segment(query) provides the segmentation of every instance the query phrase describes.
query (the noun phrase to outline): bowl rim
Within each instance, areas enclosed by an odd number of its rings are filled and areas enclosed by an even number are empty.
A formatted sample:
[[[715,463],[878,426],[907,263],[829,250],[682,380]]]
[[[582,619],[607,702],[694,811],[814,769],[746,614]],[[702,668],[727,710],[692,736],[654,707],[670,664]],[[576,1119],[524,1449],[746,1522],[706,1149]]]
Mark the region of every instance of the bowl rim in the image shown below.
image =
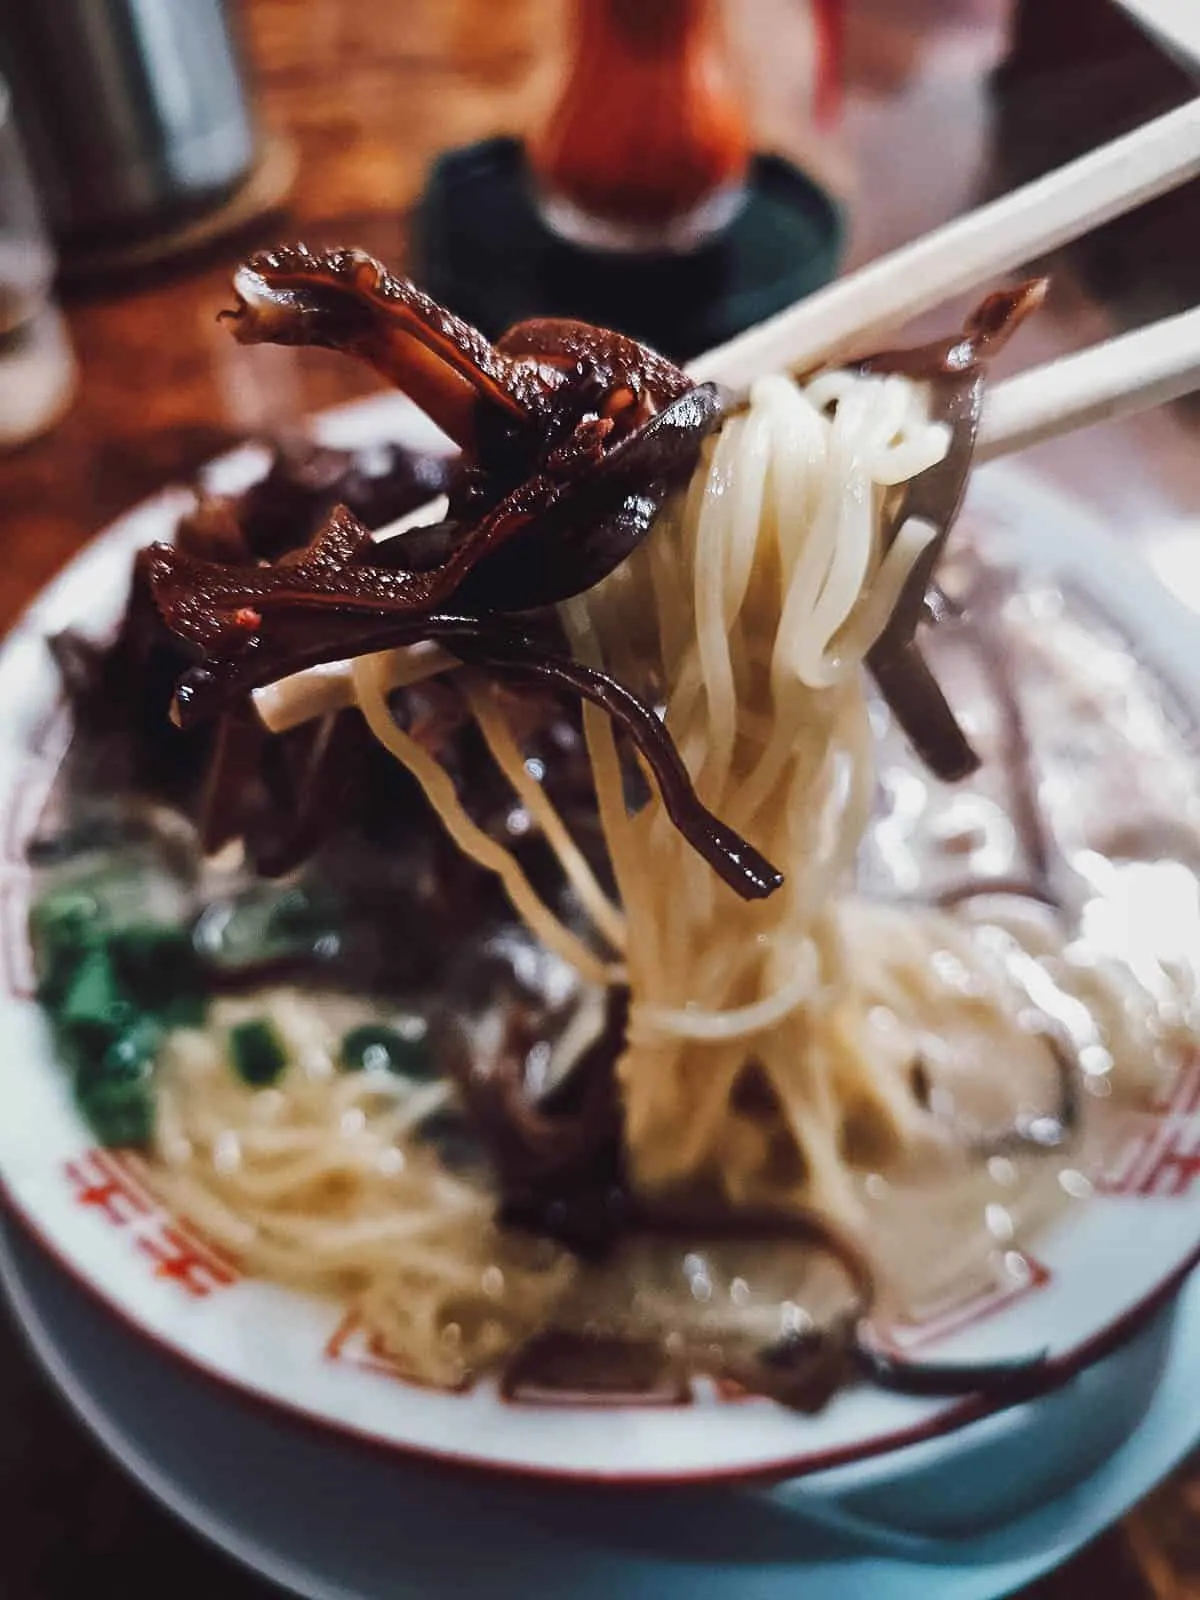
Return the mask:
[[[0,1172],[0,1201],[5,1213],[70,1280],[133,1335],[169,1359],[175,1365],[236,1398],[249,1409],[282,1419],[306,1432],[346,1440],[379,1456],[424,1462],[478,1479],[510,1478],[529,1483],[610,1490],[773,1486],[824,1472],[878,1461],[912,1448],[954,1438],[972,1424],[1005,1415],[1016,1416],[1103,1361],[1119,1356],[1132,1339],[1178,1294],[1200,1262],[1200,1243],[1150,1292],[1066,1354],[1045,1360],[1045,1379],[1016,1407],[984,1395],[970,1396],[935,1413],[925,1421],[856,1444],[787,1456],[742,1468],[707,1468],[689,1472],[640,1471],[612,1472],[514,1462],[494,1462],[453,1451],[381,1437],[353,1423],[322,1416],[299,1402],[277,1398],[179,1346],[144,1323],[122,1300],[86,1274],[20,1204]],[[844,1481],[838,1484],[839,1494],[858,1486]]]
[[[942,1554],[957,1572],[976,1574],[980,1571],[980,1558],[989,1570],[994,1564],[997,1574],[1009,1574],[1009,1585],[1032,1581],[1108,1526],[1172,1469],[1191,1447],[1199,1424],[1178,1426],[1179,1417],[1191,1417],[1194,1408],[1177,1404],[1185,1364],[1179,1346],[1187,1330],[1200,1317],[1200,1300],[1195,1291],[1200,1289],[1200,1280],[1181,1295],[1179,1305],[1183,1320],[1171,1335],[1161,1386],[1151,1395],[1144,1424],[1128,1436],[1109,1460],[1097,1460],[1096,1469],[1086,1479],[1086,1487],[1099,1491],[1099,1500],[1113,1502],[1107,1511],[1102,1507],[1092,1518],[1093,1527],[1079,1531],[1079,1537],[1074,1532],[1079,1520],[1079,1507],[1069,1509],[1084,1484],[1084,1479],[1074,1488],[1046,1503],[1030,1517],[1008,1523],[993,1534],[984,1533],[982,1548],[973,1540],[953,1542]],[[31,1311],[40,1327],[45,1309],[40,1292],[29,1280],[28,1269],[53,1270],[50,1263],[43,1264],[36,1257],[36,1246],[28,1247],[16,1234],[0,1225],[0,1290],[17,1286],[22,1292],[24,1307],[18,1306],[18,1319],[28,1337],[34,1332],[25,1313]],[[851,1570],[857,1570],[863,1560],[878,1561],[883,1568],[892,1566],[896,1558],[889,1552],[848,1548],[839,1566],[841,1577],[827,1585],[831,1593],[839,1583],[844,1587]],[[271,1427],[273,1453],[277,1451],[281,1423],[286,1426],[286,1419],[247,1417],[237,1408],[237,1396],[225,1394],[221,1401],[230,1409],[226,1412],[229,1427],[240,1428],[247,1423]],[[545,1514],[543,1492],[538,1486],[517,1486],[516,1491],[526,1497],[517,1504],[525,1510],[526,1532],[541,1526]],[[374,1472],[382,1463],[360,1454],[352,1442],[334,1442],[331,1448],[343,1450],[346,1466],[358,1470]],[[102,1381],[82,1384],[81,1392],[95,1404],[109,1408]],[[1126,1457],[1140,1461],[1147,1448],[1152,1451],[1153,1459],[1133,1477],[1128,1472]],[[786,1570],[793,1589],[808,1564],[804,1558],[788,1564]],[[74,1337],[65,1330],[56,1347],[61,1354],[70,1356],[75,1347],[69,1340]],[[456,1478],[446,1480],[446,1488],[476,1490],[474,1482]],[[928,1565],[915,1567],[908,1559],[902,1563],[910,1585],[918,1569],[928,1573]],[[403,1489],[405,1466],[391,1465],[401,1473],[400,1479],[390,1477],[393,1499],[396,1485]],[[604,1497],[594,1502],[596,1514],[603,1517],[611,1501]],[[1061,1543],[1062,1523],[1070,1523],[1069,1549]],[[193,1393],[197,1403],[209,1393],[206,1387],[195,1386]],[[23,1262],[18,1251],[33,1248],[34,1256]],[[127,1358],[134,1361],[140,1346],[131,1343]],[[845,1492],[841,1480],[832,1492],[835,1499]],[[1170,1428],[1171,1436],[1163,1449],[1159,1438]],[[322,1448],[322,1441],[306,1441],[306,1447]],[[1097,1496],[1094,1493],[1087,1499],[1094,1513]],[[1197,1382],[1185,1383],[1186,1392],[1197,1389]],[[177,1376],[169,1368],[163,1374],[170,1381]],[[753,1540],[743,1546],[745,1554],[753,1551]],[[1164,1414],[1164,1404],[1169,1406],[1168,1394],[1176,1403]],[[801,1525],[809,1519],[798,1513],[796,1520]],[[118,1448],[114,1452],[123,1461],[126,1453]],[[778,1586],[781,1600],[787,1583]],[[978,1600],[983,1600],[983,1590],[977,1586]],[[320,1457],[327,1469],[328,1455]],[[683,1579],[687,1568],[679,1569]],[[37,1340],[29,1341],[36,1350]],[[290,1508],[287,1525],[292,1523]],[[278,1545],[286,1549],[286,1540]],[[435,1487],[440,1474],[434,1476]],[[72,1287],[64,1281],[63,1288]]]

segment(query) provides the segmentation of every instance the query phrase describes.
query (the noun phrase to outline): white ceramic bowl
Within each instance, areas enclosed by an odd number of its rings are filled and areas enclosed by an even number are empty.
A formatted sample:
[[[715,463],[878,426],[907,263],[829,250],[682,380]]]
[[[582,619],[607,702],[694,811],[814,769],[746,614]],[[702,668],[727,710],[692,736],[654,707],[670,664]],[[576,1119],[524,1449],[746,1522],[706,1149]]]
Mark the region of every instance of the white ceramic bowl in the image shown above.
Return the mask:
[[[1200,1173],[1189,1179],[1188,1153],[1200,1151],[1200,1064],[1158,1120],[1148,1160],[1158,1147],[1183,1163],[1175,1193],[1102,1194],[1037,1240],[1037,1269],[1022,1292],[953,1308],[927,1335],[921,1351],[948,1360],[992,1360],[1046,1350],[1048,1388],[1094,1370],[1055,1395],[965,1432],[990,1410],[987,1400],[915,1400],[862,1387],[840,1394],[819,1417],[800,1417],[761,1399],[732,1401],[697,1383],[683,1405],[606,1407],[512,1405],[484,1383],[461,1395],[434,1392],[405,1383],[329,1305],[238,1275],[148,1197],[121,1158],[94,1150],[50,1050],[47,1029],[31,994],[26,919],[30,884],[22,852],[45,803],[70,732],[43,636],[69,623],[102,632],[120,612],[131,551],[170,532],[181,498],[168,494],[133,511],[84,552],[38,600],[0,651],[0,1023],[6,1048],[4,1116],[0,1121],[0,1180],[12,1206],[59,1261],[147,1338],[212,1377],[318,1424],[383,1446],[513,1474],[626,1484],[778,1480],[883,1456],[873,1467],[859,1466],[864,1515],[881,1516],[880,1492],[910,1531],[936,1532],[1015,1512],[1084,1472],[1128,1432],[1153,1393],[1161,1336],[1135,1338],[1169,1302],[1200,1252]],[[1007,465],[981,473],[972,492],[972,525],[1027,567],[1083,589],[1199,714],[1200,632],[1145,571],[1072,503]],[[332,415],[324,435],[337,444],[400,437],[429,442],[413,409],[390,397]],[[217,483],[228,488],[262,468],[252,451],[218,464]],[[1022,1475],[985,1465],[1023,1459]]]

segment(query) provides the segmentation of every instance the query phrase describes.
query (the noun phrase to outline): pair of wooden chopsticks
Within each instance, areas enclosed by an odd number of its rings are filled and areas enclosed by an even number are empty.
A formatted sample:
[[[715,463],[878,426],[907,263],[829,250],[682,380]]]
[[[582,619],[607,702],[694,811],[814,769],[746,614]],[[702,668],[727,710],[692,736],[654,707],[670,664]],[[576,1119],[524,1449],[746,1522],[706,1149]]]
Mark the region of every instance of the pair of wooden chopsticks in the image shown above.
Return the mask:
[[[963,292],[996,284],[1008,272],[1200,174],[1200,100],[1196,100],[896,251],[698,358],[688,370],[699,381],[717,381],[739,391],[770,371],[808,371],[870,352],[914,317]],[[989,389],[978,442],[977,459],[985,461],[1104,418],[1138,411],[1200,388],[1200,309],[1194,309],[1031,370]]]

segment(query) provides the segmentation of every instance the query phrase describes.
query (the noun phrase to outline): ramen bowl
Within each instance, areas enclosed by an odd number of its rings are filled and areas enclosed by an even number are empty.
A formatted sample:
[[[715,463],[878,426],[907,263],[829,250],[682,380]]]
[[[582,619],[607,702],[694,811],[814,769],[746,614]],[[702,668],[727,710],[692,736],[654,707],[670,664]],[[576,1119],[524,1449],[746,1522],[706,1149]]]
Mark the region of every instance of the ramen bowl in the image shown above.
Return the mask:
[[[813,1417],[663,1364],[620,1386],[571,1380],[506,1396],[489,1380],[442,1392],[416,1382],[345,1309],[251,1277],[154,1196],[137,1157],[97,1147],[78,1114],[35,997],[27,928],[32,887],[24,849],[45,816],[71,732],[44,637],[72,623],[98,634],[119,618],[133,551],[169,534],[185,499],[168,494],[131,512],[79,556],[28,612],[0,652],[0,980],[0,1018],[9,1052],[0,1133],[0,1181],[12,1211],[61,1264],[123,1319],[131,1332],[220,1383],[308,1424],[388,1451],[506,1479],[631,1491],[721,1491],[722,1518],[698,1518],[693,1494],[653,1520],[655,1535],[696,1541],[783,1540],[794,1516],[829,1521],[851,1537],[925,1551],[1012,1518],[1086,1476],[1132,1430],[1150,1402],[1170,1339],[1173,1298],[1200,1254],[1200,1057],[1180,1076],[1167,1100],[1138,1115],[1106,1157],[1091,1199],[1052,1222],[1009,1261],[1001,1285],[951,1294],[885,1335],[896,1353],[960,1364],[1042,1358],[1030,1399],[1008,1411],[995,1393],[928,1399],[852,1386]],[[1199,710],[1200,642],[1190,618],[1076,506],[1017,469],[996,466],[974,480],[967,532],[986,552],[1041,580],[1081,594],[1191,716]],[[326,418],[325,438],[342,446],[386,438],[428,444],[413,410],[389,397]],[[228,491],[263,468],[252,450],[218,464],[211,485]],[[564,1518],[579,1498],[567,1492],[554,1503]]]

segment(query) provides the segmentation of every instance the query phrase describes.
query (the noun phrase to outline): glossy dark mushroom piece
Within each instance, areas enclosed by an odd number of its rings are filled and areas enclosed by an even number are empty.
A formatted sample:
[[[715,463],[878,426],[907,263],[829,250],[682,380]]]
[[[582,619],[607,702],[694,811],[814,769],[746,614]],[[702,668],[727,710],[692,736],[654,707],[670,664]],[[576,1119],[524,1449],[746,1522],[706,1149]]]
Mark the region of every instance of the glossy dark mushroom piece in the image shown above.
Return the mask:
[[[317,256],[300,247],[255,257],[234,280],[240,304],[229,317],[240,340],[325,345],[362,358],[401,384],[467,452],[450,494],[450,513],[440,526],[378,545],[346,508],[338,508],[306,548],[268,565],[207,560],[161,545],[145,557],[149,581],[167,624],[206,658],[181,678],[176,706],[185,726],[227,707],[247,690],[307,665],[424,640],[436,640],[488,672],[568,690],[602,707],[625,732],[654,774],[674,824],[737,892],[748,899],[769,895],[783,880],[777,869],[703,807],[659,717],[627,689],[528,633],[528,616],[599,583],[641,543],[667,496],[688,481],[704,440],[724,418],[724,402],[711,386],[694,387],[678,368],[624,336],[570,322],[538,321],[515,327],[496,347],[372,259],[354,251]]]
[[[921,758],[935,775],[949,782],[966,777],[978,767],[978,760],[921,652],[916,636],[920,625],[929,619],[929,593],[935,570],[965,496],[983,405],[986,364],[1045,299],[1049,280],[1039,277],[987,297],[968,317],[961,333],[916,349],[887,351],[863,362],[864,371],[899,374],[929,385],[931,418],[950,427],[950,447],[943,460],[898,488],[886,504],[885,515],[893,537],[907,519],[918,518],[932,525],[934,536],[914,565],[885,629],[868,656],[868,664],[887,702]]]
[[[118,633],[110,641],[95,641],[72,627],[48,641],[75,724],[70,763],[86,768],[91,785],[113,792],[134,791],[169,801],[199,822],[206,848],[214,850],[244,831],[251,809],[262,821],[261,835],[273,834],[277,859],[294,866],[306,849],[299,829],[294,847],[284,851],[279,835],[288,832],[294,815],[290,804],[272,818],[263,814],[267,796],[258,778],[270,741],[256,718],[235,715],[181,731],[169,715],[178,680],[194,662],[194,648],[165,623],[151,593],[147,562],[138,558]],[[388,444],[357,451],[330,450],[298,435],[272,441],[267,473],[237,495],[215,495],[198,489],[196,505],[179,518],[174,545],[185,556],[237,564],[277,558],[308,542],[337,502],[347,503],[368,527],[376,527],[423,504],[447,487],[451,459]]]
[[[663,726],[652,710],[603,674],[571,662],[554,624],[536,644],[529,637],[532,614],[601,582],[645,538],[663,501],[690,476],[703,441],[724,418],[722,397],[630,338],[581,324],[549,319],[520,324],[495,345],[364,253],[347,249],[319,255],[300,245],[254,256],[236,275],[237,308],[227,314],[239,341],[323,345],[363,359],[410,393],[465,451],[449,486],[449,513],[441,523],[376,545],[347,509],[336,510],[307,546],[267,565],[205,559],[197,553],[157,546],[146,563],[149,580],[168,625],[205,657],[181,679],[178,703],[182,723],[196,723],[271,678],[338,658],[434,638],[489,671],[571,690],[601,706],[629,735],[655,775],[673,821],[729,884],[748,899],[769,894],[783,880],[777,870],[700,806]],[[901,372],[929,383],[933,414],[951,426],[947,459],[888,496],[884,517],[893,534],[910,515],[932,521],[935,531],[868,663],[919,754],[943,778],[964,776],[976,760],[916,644],[936,563],[962,498],[981,409],[984,363],[1044,295],[1043,279],[985,300],[958,337],[915,351],[888,352],[865,363],[867,370]]]
[[[466,948],[450,969],[432,1029],[434,1049],[443,1072],[456,1084],[465,1117],[486,1157],[497,1195],[497,1216],[502,1224],[555,1239],[582,1256],[601,1256],[628,1229],[632,1202],[626,1174],[623,1117],[615,1068],[626,1026],[628,995],[623,989],[590,996],[560,960],[540,948],[522,928],[499,928],[479,946]],[[583,1040],[577,1052],[571,1048],[572,1036]]]
[[[197,506],[181,518],[174,543],[194,554],[220,561],[273,560],[309,542],[336,505],[343,504],[371,530],[412,512],[449,489],[455,463],[452,455],[412,450],[392,442],[355,450],[340,450],[321,445],[303,435],[289,434],[267,441],[272,454],[267,472],[238,495],[199,494]]]

